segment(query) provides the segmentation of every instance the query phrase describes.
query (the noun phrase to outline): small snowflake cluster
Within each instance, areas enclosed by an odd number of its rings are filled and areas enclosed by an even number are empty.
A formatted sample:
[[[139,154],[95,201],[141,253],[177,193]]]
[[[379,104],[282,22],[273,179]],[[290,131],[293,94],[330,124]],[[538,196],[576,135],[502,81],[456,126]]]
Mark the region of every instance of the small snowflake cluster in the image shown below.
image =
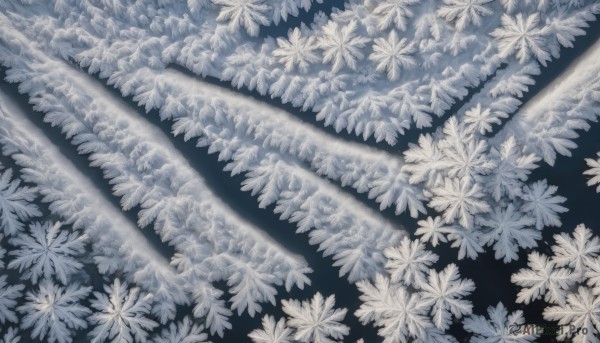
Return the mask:
[[[598,342],[597,338],[600,333],[600,238],[593,235],[592,231],[582,224],[577,226],[572,234],[564,233],[553,235],[556,243],[552,248],[553,255],[549,256],[538,252],[531,252],[528,257],[528,267],[512,275],[511,281],[521,288],[516,301],[524,304],[543,299],[548,305],[544,310],[543,315],[546,320],[556,321],[565,328],[557,338],[563,340],[571,338],[574,343],[593,342]]]
[[[475,285],[471,279],[461,279],[458,268],[455,264],[449,264],[440,273],[431,267],[438,259],[437,255],[425,249],[425,245],[419,240],[410,240],[407,236],[398,247],[386,249],[385,254],[388,259],[386,267],[389,276],[377,275],[374,282],[367,280],[358,281],[357,286],[362,294],[360,298],[362,304],[355,314],[365,326],[369,322],[380,328],[378,334],[383,337],[385,343],[397,343],[410,341],[421,342],[456,342],[455,338],[444,332],[449,328],[453,318],[460,318],[472,313],[472,305],[470,301],[463,299],[474,291]]]
[[[476,126],[468,122],[460,123],[454,116],[446,122],[442,132],[432,135],[421,135],[418,145],[414,145],[404,154],[407,164],[403,167],[411,176],[409,181],[414,184],[424,184],[424,193],[430,200],[428,204],[443,216],[420,221],[417,233],[435,246],[440,242],[453,241],[453,247],[459,247],[459,260],[467,256],[473,259],[483,250],[483,246],[493,246],[495,257],[507,263],[518,258],[518,249],[535,247],[541,236],[540,230],[545,226],[557,226],[561,224],[558,214],[567,211],[561,204],[567,199],[555,195],[557,187],[547,185],[545,180],[528,184],[524,183],[540,159],[533,154],[525,154],[513,137],[506,140],[499,148],[491,147],[476,132]]]

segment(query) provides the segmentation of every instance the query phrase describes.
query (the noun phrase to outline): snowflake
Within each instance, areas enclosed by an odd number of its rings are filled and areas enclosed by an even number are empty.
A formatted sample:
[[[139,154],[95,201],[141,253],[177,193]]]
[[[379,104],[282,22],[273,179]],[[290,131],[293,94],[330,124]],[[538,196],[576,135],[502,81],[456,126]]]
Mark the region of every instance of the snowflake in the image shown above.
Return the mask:
[[[335,301],[335,296],[332,295],[324,299],[320,293],[316,293],[311,301],[305,301],[301,302],[296,300],[282,300],[283,310],[289,317],[287,325],[295,329],[294,339],[306,343],[334,343],[334,341],[328,338],[341,339],[349,333],[349,327],[340,323],[345,317],[347,309],[334,309]]]
[[[434,196],[428,205],[439,212],[443,212],[443,218],[446,223],[451,223],[457,218],[460,224],[465,228],[469,229],[473,227],[473,215],[489,212],[491,208],[483,199],[484,195],[479,184],[472,184],[455,179],[445,178],[444,184],[432,190]]]
[[[30,203],[35,199],[36,195],[35,189],[27,187],[20,187],[20,180],[15,180],[11,181],[12,175],[12,169],[7,169],[4,173],[0,174],[0,227],[8,237],[13,235],[23,229],[23,223],[34,217],[42,216],[36,204]]]
[[[437,11],[437,15],[447,20],[448,22],[455,21],[455,28],[459,31],[463,31],[469,23],[479,27],[482,23],[483,16],[487,16],[493,14],[493,11],[485,5],[494,0],[444,0],[444,5]]]
[[[0,278],[0,323],[3,325],[9,322],[17,323],[18,321],[14,311],[12,310],[17,303],[16,299],[20,298],[22,293],[20,292],[26,287],[23,285],[7,285],[6,279],[8,275],[2,275]]]
[[[475,290],[475,285],[473,281],[469,279],[460,279],[458,268],[455,264],[449,264],[441,273],[434,270],[430,270],[427,281],[420,285],[421,291],[421,300],[424,305],[431,306],[431,312],[435,326],[441,330],[445,330],[449,328],[451,321],[451,317],[453,314],[456,318],[460,318],[464,315],[472,314],[472,305],[470,301],[461,299],[471,293]]]
[[[250,36],[258,36],[260,25],[268,25],[269,21],[267,15],[269,8],[262,0],[211,0],[217,5],[221,6],[221,10],[217,18],[218,21],[228,21],[228,27],[231,32],[237,32],[242,26]]]
[[[285,320],[282,318],[276,323],[274,317],[266,315],[262,319],[263,329],[259,330],[254,330],[248,335],[254,343],[292,343],[292,330],[286,326]]]
[[[369,59],[373,61],[377,64],[376,69],[381,72],[386,71],[388,79],[392,81],[397,80],[400,74],[400,69],[408,69],[414,67],[416,63],[415,59],[411,56],[416,50],[413,42],[407,44],[407,39],[405,38],[399,39],[395,30],[391,30],[388,36],[387,40],[383,38],[376,38],[373,47],[373,53],[369,55]]]
[[[335,73],[346,65],[354,71],[357,67],[356,62],[364,57],[360,50],[370,39],[358,36],[355,33],[357,26],[356,21],[352,21],[339,30],[337,22],[330,21],[323,28],[323,35],[318,38],[318,46],[324,50],[323,55],[323,63],[333,63],[332,71]]]
[[[101,342],[107,339],[115,341],[131,343],[132,342],[146,342],[147,330],[151,330],[159,324],[145,317],[151,310],[151,302],[152,296],[140,293],[138,288],[127,289],[127,283],[121,283],[119,279],[115,279],[113,285],[105,285],[104,290],[109,296],[98,292],[94,292],[96,299],[91,301],[91,306],[98,311],[92,314],[89,318],[89,323],[97,325],[89,334],[93,342]]]
[[[529,269],[523,269],[511,276],[511,282],[523,288],[518,293],[516,302],[527,304],[538,299],[545,294],[545,301],[551,303],[564,304],[566,300],[566,295],[571,286],[576,280],[572,272],[567,268],[557,268],[554,262],[545,255],[537,252],[532,252],[528,257],[528,265]]]
[[[566,201],[566,198],[561,196],[554,196],[558,188],[555,186],[548,186],[546,180],[542,180],[534,183],[529,187],[529,186],[524,187],[522,199],[526,201],[521,210],[524,212],[528,212],[534,215],[536,219],[536,228],[541,229],[545,226],[552,226],[559,227],[561,223],[558,213],[563,213],[568,211],[566,208],[560,205]]]
[[[493,114],[489,108],[483,109],[479,102],[476,106],[465,112],[464,124],[467,124],[467,130],[477,132],[483,136],[486,132],[492,132],[492,124],[501,124],[499,117]]]
[[[70,233],[65,230],[60,231],[61,223],[57,223],[53,225],[49,222],[42,223],[34,222],[29,226],[30,230],[30,235],[22,234],[10,240],[11,244],[18,248],[10,253],[16,257],[8,264],[9,268],[18,269],[21,273],[26,270],[22,277],[29,279],[35,284],[42,275],[48,279],[54,274],[63,284],[67,284],[68,276],[80,269],[83,265],[74,257],[84,252],[84,240],[86,236],[78,236],[76,232]]]
[[[482,316],[474,315],[468,317],[463,320],[463,326],[466,331],[473,334],[469,343],[525,343],[537,341],[538,335],[529,333],[522,329],[523,324],[525,324],[525,319],[521,310],[515,311],[509,315],[506,309],[502,303],[498,303],[496,307],[490,306],[487,310],[489,316],[489,320]]]
[[[430,216],[425,220],[421,220],[417,223],[419,226],[415,232],[415,235],[420,236],[422,241],[427,242],[431,242],[432,246],[435,247],[437,246],[439,242],[445,243],[448,239],[444,235],[449,232],[449,227],[444,225],[441,217],[437,216],[433,220]]]
[[[425,245],[419,240],[411,240],[407,237],[404,237],[399,246],[385,249],[384,254],[388,260],[386,263],[386,270],[390,273],[392,281],[398,283],[402,283],[408,286],[413,285],[420,285],[424,283],[429,269],[434,263],[438,261],[438,256],[430,251],[425,249]]]
[[[526,18],[520,13],[514,18],[504,14],[501,18],[503,26],[495,30],[490,34],[498,40],[498,46],[501,56],[505,58],[515,53],[520,63],[526,63],[532,54],[544,67],[547,61],[551,60],[550,55],[546,50],[546,29],[538,27],[540,19],[537,13],[532,14]]]
[[[299,70],[305,74],[308,70],[310,64],[319,61],[319,57],[313,52],[316,49],[314,36],[304,37],[301,36],[301,32],[297,27],[289,33],[288,41],[282,38],[277,38],[277,43],[280,48],[273,50],[273,55],[279,57],[279,62],[285,66],[285,70],[289,72],[293,70],[295,65],[297,65]]]
[[[527,180],[531,171],[537,167],[536,163],[541,159],[534,154],[524,155],[520,149],[516,139],[512,136],[501,145],[500,152],[495,147],[490,150],[490,158],[497,162],[497,167],[492,170],[490,177],[486,178],[487,180],[486,186],[490,191],[495,200],[499,201],[505,193],[511,200],[518,196],[522,196],[522,190],[523,182]],[[541,227],[537,226],[538,230]]]
[[[527,248],[537,247],[537,241],[541,239],[541,232],[531,227],[535,224],[535,220],[524,215],[514,209],[514,205],[511,202],[506,209],[498,208],[494,209],[489,218],[483,218],[479,220],[479,224],[490,229],[483,232],[482,241],[488,245],[493,245],[495,252],[495,258],[498,259],[502,258],[505,263],[518,259],[518,247]]]
[[[26,303],[18,308],[19,312],[23,313],[24,316],[21,321],[21,328],[26,329],[32,328],[30,337],[52,343],[68,343],[72,342],[72,330],[83,329],[87,327],[87,323],[84,317],[90,314],[90,310],[78,303],[87,297],[92,288],[90,287],[81,287],[75,284],[72,284],[65,288],[54,284],[52,281],[46,280],[39,284],[39,289],[36,293],[28,292],[26,296]]]

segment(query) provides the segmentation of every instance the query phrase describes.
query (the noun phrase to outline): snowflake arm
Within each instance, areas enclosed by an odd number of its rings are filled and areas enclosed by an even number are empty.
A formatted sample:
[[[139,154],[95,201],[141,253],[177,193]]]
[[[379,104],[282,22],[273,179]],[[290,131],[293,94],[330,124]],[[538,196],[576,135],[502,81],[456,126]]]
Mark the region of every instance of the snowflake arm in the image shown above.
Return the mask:
[[[253,331],[248,335],[254,343],[292,343],[292,330],[286,326],[285,319],[281,318],[279,321],[275,321],[274,317],[266,315],[262,319],[263,329],[258,329]]]
[[[598,159],[585,158],[587,164],[590,169],[586,170],[583,174],[591,177],[587,182],[587,186],[592,186],[597,185],[596,192],[600,194],[600,152],[597,152]]]
[[[20,180],[15,180],[11,181],[12,175],[12,170],[8,169],[0,175],[0,227],[2,227],[6,236],[11,236],[23,229],[23,222],[27,221],[31,218],[41,216],[41,213],[36,205],[32,203],[36,196],[36,190],[28,187],[20,187]]]
[[[6,332],[3,337],[0,341],[0,343],[19,343],[21,342],[21,338],[18,334],[18,330],[13,327],[10,327]]]
[[[25,287],[24,285],[7,285],[6,279],[8,275],[2,275],[0,278],[0,323],[3,325],[9,322],[17,323],[18,320],[13,309],[17,303],[16,299],[20,298]]]
[[[207,340],[208,336],[203,331],[205,326],[195,324],[192,319],[186,316],[179,323],[171,323],[168,328],[164,328],[159,336],[154,339],[152,343],[209,343]]]

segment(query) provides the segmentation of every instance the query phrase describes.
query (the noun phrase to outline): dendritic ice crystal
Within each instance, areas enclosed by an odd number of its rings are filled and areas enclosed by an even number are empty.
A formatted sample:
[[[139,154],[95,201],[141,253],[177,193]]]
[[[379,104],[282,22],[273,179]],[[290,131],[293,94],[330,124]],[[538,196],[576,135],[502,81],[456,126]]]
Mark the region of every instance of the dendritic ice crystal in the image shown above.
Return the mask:
[[[600,329],[600,147],[598,143],[600,108],[600,0],[70,0],[2,0],[0,8],[0,343],[37,342],[191,343],[228,342],[285,343],[599,342]]]

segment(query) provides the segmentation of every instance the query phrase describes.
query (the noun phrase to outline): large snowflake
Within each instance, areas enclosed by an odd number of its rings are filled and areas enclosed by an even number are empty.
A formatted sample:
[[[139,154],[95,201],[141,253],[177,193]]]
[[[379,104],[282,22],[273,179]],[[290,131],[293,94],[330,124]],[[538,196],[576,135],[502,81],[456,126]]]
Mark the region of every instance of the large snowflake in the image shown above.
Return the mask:
[[[18,269],[20,273],[24,271],[23,276],[29,279],[35,284],[41,276],[48,279],[55,275],[63,284],[67,284],[68,276],[78,270],[83,266],[75,257],[84,252],[84,242],[85,236],[79,236],[76,232],[70,233],[65,229],[61,230],[61,224],[57,223],[53,225],[50,221],[42,223],[36,222],[29,225],[30,231],[30,235],[23,233],[16,237],[11,239],[10,243],[18,248],[10,252],[15,258],[8,264],[9,268]]]
[[[319,61],[319,57],[313,52],[316,48],[314,36],[302,37],[302,33],[297,27],[288,34],[288,40],[281,38],[277,38],[277,43],[279,48],[273,51],[273,55],[279,58],[279,62],[285,66],[285,70],[289,72],[293,70],[296,65],[299,70],[304,73],[308,71],[310,64]]]
[[[168,328],[164,328],[161,332],[160,336],[157,337],[151,342],[156,343],[210,343],[207,341],[208,335],[203,333],[204,327],[203,325],[194,324],[193,320],[186,316],[179,323],[171,323]]]
[[[539,14],[535,13],[525,17],[520,13],[514,17],[504,14],[501,19],[503,26],[493,31],[491,35],[498,40],[498,46],[501,56],[506,57],[515,54],[520,63],[526,63],[532,56],[545,66],[547,61],[551,59],[550,53],[546,50],[546,29],[539,26],[540,20]]]
[[[72,342],[73,330],[83,329],[87,327],[87,323],[85,317],[90,314],[90,310],[86,307],[80,304],[80,301],[86,298],[91,290],[91,287],[81,287],[75,284],[72,284],[65,288],[55,284],[50,281],[46,280],[39,284],[39,289],[34,292],[28,292],[26,296],[26,303],[17,309],[24,315],[21,320],[21,327],[25,329],[31,329],[31,337],[51,343],[68,343]]]
[[[119,279],[115,279],[113,284],[104,286],[106,294],[94,292],[96,299],[92,300],[91,305],[97,312],[93,313],[89,318],[89,322],[96,327],[89,334],[93,342],[102,342],[108,339],[124,343],[141,342],[145,342],[149,331],[156,327],[158,324],[152,320],[146,317],[151,311],[151,295],[140,293],[139,288],[135,288],[128,289],[127,283],[121,283]]]

